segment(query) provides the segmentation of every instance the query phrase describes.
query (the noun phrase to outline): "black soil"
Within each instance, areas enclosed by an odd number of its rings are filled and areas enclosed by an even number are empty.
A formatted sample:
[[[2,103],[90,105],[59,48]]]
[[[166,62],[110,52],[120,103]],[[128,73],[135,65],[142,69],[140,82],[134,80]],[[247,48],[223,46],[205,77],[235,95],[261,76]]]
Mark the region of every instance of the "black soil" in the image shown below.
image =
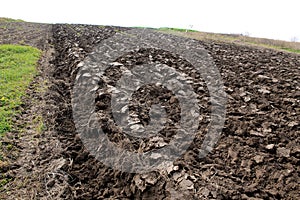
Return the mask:
[[[226,120],[221,137],[212,152],[202,159],[198,158],[200,137],[206,133],[205,125],[209,122],[209,107],[208,92],[205,86],[200,89],[196,87],[198,83],[203,82],[197,75],[190,73],[191,64],[183,60],[177,55],[157,49],[140,49],[115,60],[129,69],[136,65],[157,62],[173,67],[178,70],[178,66],[183,66],[183,72],[192,77],[200,103],[203,108],[203,123],[199,128],[200,136],[196,138],[186,153],[179,159],[174,162],[174,167],[166,174],[159,172],[143,174],[128,173],[115,170],[104,165],[98,161],[86,150],[77,134],[72,117],[71,92],[78,69],[78,65],[93,49],[97,44],[116,33],[127,29],[116,27],[105,27],[85,25],[52,25],[52,38],[48,39],[54,50],[53,58],[49,65],[51,69],[49,74],[51,82],[46,100],[48,105],[52,106],[51,117],[44,115],[48,123],[53,125],[52,137],[56,138],[59,142],[60,152],[55,152],[56,158],[62,157],[64,161],[59,170],[65,177],[53,176],[51,182],[41,183],[42,190],[52,191],[51,188],[60,188],[61,191],[51,195],[55,199],[178,199],[182,198],[191,199],[300,199],[299,177],[300,155],[299,127],[300,115],[299,101],[300,55],[279,52],[274,50],[207,41],[198,41],[212,57],[218,68],[224,83],[224,88],[228,98],[227,103]],[[152,103],[163,100],[174,123],[178,122],[179,118],[178,111],[179,107],[177,99],[172,98],[173,94],[164,88],[150,86],[142,92],[137,92],[133,98],[132,109],[138,111],[142,123],[147,124],[149,120],[147,110]],[[115,130],[115,126],[104,122],[111,117],[110,102],[110,94],[95,99],[97,112],[106,113],[105,118],[101,119],[102,128],[108,133],[112,133],[109,138],[117,144],[125,136]],[[113,85],[120,77],[120,69],[107,69],[108,83],[99,83],[103,88],[107,84]],[[161,133],[165,143],[172,139],[173,131],[166,130]],[[36,195],[35,199],[48,199],[50,194],[44,191]],[[134,151],[140,146],[134,140],[128,148]],[[146,97],[145,93],[151,93],[151,99]],[[142,105],[142,101],[151,103]],[[146,150],[152,149],[150,145]],[[168,126],[173,127],[171,122]]]

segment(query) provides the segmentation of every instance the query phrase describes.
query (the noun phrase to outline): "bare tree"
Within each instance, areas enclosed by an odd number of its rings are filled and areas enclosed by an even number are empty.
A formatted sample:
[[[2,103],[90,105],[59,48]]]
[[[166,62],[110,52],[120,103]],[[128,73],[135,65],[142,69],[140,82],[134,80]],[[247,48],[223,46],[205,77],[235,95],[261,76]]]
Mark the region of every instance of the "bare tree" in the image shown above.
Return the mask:
[[[250,32],[246,31],[244,34],[244,36],[250,37]]]
[[[297,42],[298,40],[299,39],[295,36],[291,38],[291,42]]]

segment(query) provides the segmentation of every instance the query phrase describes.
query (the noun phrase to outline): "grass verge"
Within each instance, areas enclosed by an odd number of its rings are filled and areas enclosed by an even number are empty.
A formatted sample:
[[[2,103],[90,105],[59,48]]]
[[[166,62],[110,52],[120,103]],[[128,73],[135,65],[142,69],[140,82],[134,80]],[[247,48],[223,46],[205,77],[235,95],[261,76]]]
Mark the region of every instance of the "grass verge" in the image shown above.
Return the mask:
[[[26,46],[12,45],[0,45],[0,137],[4,135],[7,132],[11,130],[12,126],[12,117],[18,113],[17,107],[22,104],[21,99],[25,94],[27,88],[29,84],[37,73],[37,69],[36,68],[37,62],[41,55],[41,51],[35,48]]]
[[[13,180],[10,176],[5,174],[5,172],[9,171],[11,166],[10,160],[6,158],[15,159],[17,154],[13,144],[5,140],[5,134],[11,130],[13,126],[13,117],[21,111],[17,108],[22,104],[22,99],[26,94],[26,90],[38,72],[36,66],[41,55],[41,51],[33,47],[16,45],[0,45],[0,138],[3,138],[0,142],[0,193],[6,190],[5,187],[9,182]],[[32,123],[36,124],[37,131],[41,132],[44,128],[41,117],[37,117]]]
[[[229,43],[233,43],[245,45],[251,45],[258,46],[271,49],[280,50],[295,53],[300,53],[300,43],[298,42],[289,42],[285,41],[277,40],[262,38],[257,38],[235,34],[226,34],[210,33],[190,30],[171,28],[159,28],[158,31],[161,31],[166,33],[173,34],[184,37],[186,37],[198,40],[210,40]]]
[[[175,28],[166,27],[162,27],[157,30],[164,31],[170,31],[185,32],[198,32],[198,31],[190,29]]]
[[[2,17],[0,17],[0,22],[25,22],[23,20],[19,19],[14,19]]]

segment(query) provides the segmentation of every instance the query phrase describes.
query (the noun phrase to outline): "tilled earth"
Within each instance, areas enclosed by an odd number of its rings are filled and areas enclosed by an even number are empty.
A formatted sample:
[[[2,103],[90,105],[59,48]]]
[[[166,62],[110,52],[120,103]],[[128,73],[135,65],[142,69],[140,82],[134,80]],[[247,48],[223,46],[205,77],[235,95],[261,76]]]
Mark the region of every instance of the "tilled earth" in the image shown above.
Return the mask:
[[[47,24],[36,23],[16,22],[0,22],[0,43],[3,44],[11,44],[28,45],[36,47],[40,49],[44,49],[46,46],[47,42],[46,35],[47,35],[52,32],[51,31],[51,25]]]
[[[185,154],[174,162],[173,166],[162,172],[158,171],[142,174],[122,172],[106,166],[94,158],[83,145],[76,131],[72,115],[71,94],[79,64],[93,49],[97,44],[119,32],[126,31],[126,28],[83,25],[56,25],[40,26],[35,32],[48,33],[31,44],[45,50],[45,55],[41,63],[41,76],[47,80],[47,90],[41,99],[45,106],[37,108],[46,119],[47,129],[36,144],[25,147],[28,141],[21,138],[12,139],[17,143],[22,143],[20,150],[21,157],[15,161],[14,169],[6,172],[13,180],[7,189],[5,198],[12,199],[165,199],[299,199],[300,167],[299,122],[300,115],[299,100],[300,55],[279,52],[274,50],[207,41],[198,41],[210,54],[219,70],[224,83],[224,89],[227,94],[226,121],[220,138],[213,151],[204,158],[198,158],[199,150],[203,137],[207,132],[207,126],[210,120],[210,111],[209,92],[199,74],[195,73],[191,64],[177,55],[160,49],[139,49],[126,54],[114,61],[119,65],[106,69],[105,79],[99,82],[98,92],[109,86],[114,86],[122,73],[120,66],[130,69],[137,65],[156,63],[165,64],[189,76],[201,107],[200,123],[197,136]],[[150,84],[134,94],[130,109],[138,114],[139,122],[145,125],[149,123],[149,108],[154,103],[163,102],[168,112],[169,122],[157,138],[141,141],[128,137],[118,130],[112,119],[110,104],[111,97],[110,93],[102,93],[95,97],[96,112],[101,116],[101,127],[113,143],[122,146],[126,140],[125,148],[131,151],[146,151],[168,143],[177,132],[173,125],[180,121],[179,103],[172,93],[165,88]],[[15,43],[23,37],[27,38],[26,34],[16,36],[14,40],[7,39],[10,32],[4,31],[0,36],[2,43]],[[13,186],[17,180],[24,180],[25,175],[30,181],[18,188]],[[32,24],[22,23],[22,27],[33,28]],[[51,43],[46,46],[38,40]],[[27,100],[27,107],[33,103]],[[20,24],[15,24],[15,30]],[[36,137],[34,132],[31,137]],[[12,30],[11,35],[16,34]]]

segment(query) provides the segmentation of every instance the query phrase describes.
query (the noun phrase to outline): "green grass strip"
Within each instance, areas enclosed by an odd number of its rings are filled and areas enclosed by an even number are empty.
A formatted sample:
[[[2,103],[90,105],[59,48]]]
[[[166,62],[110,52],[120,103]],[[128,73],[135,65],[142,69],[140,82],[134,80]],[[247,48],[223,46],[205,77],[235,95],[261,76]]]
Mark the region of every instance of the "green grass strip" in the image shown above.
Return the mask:
[[[23,20],[19,19],[14,19],[2,17],[0,17],[0,23],[3,22],[7,22],[5,23],[12,22],[25,22]]]
[[[0,136],[3,136],[3,134],[11,130],[12,126],[12,117],[18,112],[16,108],[22,104],[21,99],[25,94],[25,92],[30,83],[33,79],[37,72],[36,66],[39,59],[41,55],[41,51],[35,48],[27,46],[11,45],[0,45]]]
[[[185,32],[199,32],[196,30],[189,29],[177,28],[163,27],[159,28],[158,29],[158,30],[165,31],[170,31]]]

